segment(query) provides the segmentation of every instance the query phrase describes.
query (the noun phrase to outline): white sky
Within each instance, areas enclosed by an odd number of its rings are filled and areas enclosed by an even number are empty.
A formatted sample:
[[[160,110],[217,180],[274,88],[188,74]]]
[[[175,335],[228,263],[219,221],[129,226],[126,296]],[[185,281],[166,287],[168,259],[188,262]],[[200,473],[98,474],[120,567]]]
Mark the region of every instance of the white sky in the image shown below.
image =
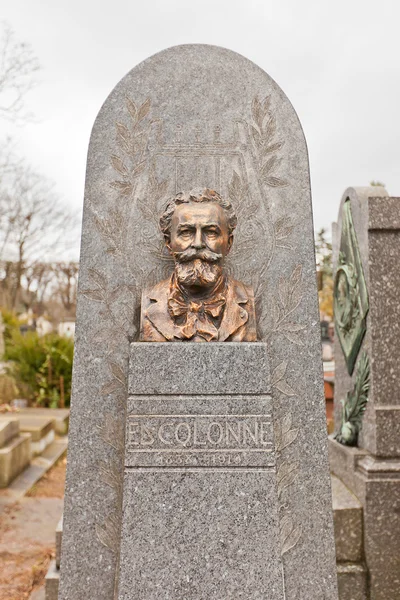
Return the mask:
[[[148,0],[0,0],[1,15],[15,31],[17,39],[30,43],[42,66],[39,76],[42,83],[27,96],[27,105],[40,122],[13,129],[12,135],[18,141],[17,150],[36,168],[56,183],[58,193],[79,213],[82,207],[87,146],[92,125],[99,109],[109,92],[130,69],[149,56],[167,47],[184,43],[205,43],[223,46],[238,52],[255,62],[273,77],[290,99],[302,122],[309,148],[315,228],[328,227],[336,218],[341,195],[347,186],[368,185],[372,179],[383,181],[390,195],[400,195],[400,53],[399,38],[400,2],[395,0]]]

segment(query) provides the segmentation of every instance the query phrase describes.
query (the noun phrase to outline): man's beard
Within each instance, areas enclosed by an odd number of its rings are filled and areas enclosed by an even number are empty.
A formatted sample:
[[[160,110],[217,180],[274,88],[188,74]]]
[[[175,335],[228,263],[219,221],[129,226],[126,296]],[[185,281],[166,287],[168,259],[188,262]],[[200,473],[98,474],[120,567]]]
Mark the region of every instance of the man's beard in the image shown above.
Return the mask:
[[[222,268],[221,261],[223,256],[206,249],[204,250],[198,250],[190,248],[184,252],[174,253],[175,265],[175,272],[178,283],[185,286],[210,287],[218,281],[222,274]]]

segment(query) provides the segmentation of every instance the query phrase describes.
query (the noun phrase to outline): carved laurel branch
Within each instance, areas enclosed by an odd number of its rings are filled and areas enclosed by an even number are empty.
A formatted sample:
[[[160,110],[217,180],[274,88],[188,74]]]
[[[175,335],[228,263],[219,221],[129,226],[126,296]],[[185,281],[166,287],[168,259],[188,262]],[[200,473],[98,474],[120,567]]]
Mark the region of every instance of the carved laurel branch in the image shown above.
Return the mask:
[[[280,533],[281,551],[281,555],[283,555],[291,549],[296,546],[300,539],[302,534],[302,526],[300,525],[296,527],[294,525],[293,520],[290,514],[287,514],[281,518],[280,525]]]
[[[139,177],[148,165],[143,156],[148,143],[152,121],[146,121],[152,103],[149,98],[138,108],[132,100],[126,97],[126,106],[129,117],[129,126],[121,122],[116,122],[116,140],[120,155],[115,154],[111,155],[111,165],[120,178],[111,182],[110,186],[117,191],[119,197],[130,197],[134,194]],[[127,220],[122,209],[118,207],[111,209],[105,218],[94,217],[96,227],[107,245],[106,252],[123,258],[126,235]]]
[[[299,432],[299,428],[291,428],[292,424],[292,416],[289,412],[282,420],[277,423],[274,431],[275,435],[275,443],[276,451],[280,452],[295,441],[297,437]]]
[[[295,392],[287,382],[284,378],[286,374],[288,363],[288,361],[282,361],[273,371],[271,377],[271,386],[279,390],[283,394],[287,396],[294,396]]]
[[[302,285],[302,265],[297,265],[292,272],[289,278],[280,277],[278,284],[278,292],[276,296],[272,298],[269,307],[269,313],[263,320],[268,320],[267,337],[270,337],[275,334],[280,333],[284,335],[289,341],[299,345],[304,345],[299,335],[306,327],[289,319],[298,307],[302,299],[303,294]]]
[[[250,127],[251,135],[256,148],[258,157],[257,166],[260,179],[264,185],[271,187],[282,187],[288,185],[287,182],[276,175],[276,171],[279,167],[281,160],[276,154],[284,145],[284,141],[276,139],[276,119],[271,110],[271,96],[267,95],[261,102],[257,96],[255,96],[252,103],[252,112],[253,122]]]
[[[278,456],[293,443],[297,439],[299,432],[299,428],[292,427],[292,413],[288,413],[275,424],[274,432],[275,436],[275,448]],[[295,526],[290,512],[284,512],[280,518],[280,531],[281,553],[283,555],[298,544],[302,534],[302,526]],[[299,462],[285,459],[280,465],[277,471],[277,488],[278,498],[280,498],[285,490],[295,482],[299,475]],[[287,367],[287,363],[282,363],[275,369],[272,377],[283,377]],[[280,508],[280,510],[287,511],[288,506],[285,502]],[[283,379],[278,379],[278,383],[283,381]],[[282,388],[287,391],[285,386]]]
[[[123,338],[130,339],[129,330],[133,328],[132,307],[130,302],[126,300],[126,296],[131,299],[136,292],[136,285],[122,285],[109,289],[106,277],[101,273],[95,269],[88,269],[88,273],[92,283],[92,288],[82,290],[81,294],[91,300],[103,304],[103,310],[101,314],[102,320],[100,326],[93,335],[93,339],[96,343],[109,341],[108,349],[110,354],[118,342],[118,337],[115,333],[119,333]]]
[[[283,555],[298,544],[302,534],[302,525],[295,526],[290,512],[285,512],[280,519],[280,531],[281,553]],[[275,441],[277,453],[280,453],[295,441],[299,432],[299,428],[291,428],[292,422],[292,417],[289,412],[275,427]],[[299,461],[294,461],[285,460],[280,465],[277,471],[277,488],[278,498],[281,498],[284,491],[295,482],[299,475]],[[282,504],[281,509],[287,509],[287,504]]]
[[[127,389],[127,378],[126,369],[111,359],[110,355],[121,340],[129,341],[129,326],[133,320],[130,311],[129,303],[123,301],[122,296],[126,291],[130,292],[134,291],[134,286],[119,286],[109,289],[106,276],[94,269],[89,269],[88,273],[92,286],[88,289],[84,289],[81,293],[90,300],[100,303],[103,307],[101,314],[102,318],[100,328],[96,330],[93,336],[93,340],[96,344],[107,342],[109,355],[107,362],[111,375],[111,379],[103,385],[100,390],[101,396],[125,397]],[[122,503],[122,473],[117,464],[122,460],[124,441],[123,425],[119,419],[107,413],[99,430],[100,439],[115,452],[115,458],[111,459],[109,467],[103,461],[100,465],[101,480],[115,491],[116,509],[102,522],[95,525],[96,533],[100,542],[111,550],[114,554],[118,553],[120,530],[119,508]]]
[[[129,342],[133,334],[132,296],[136,294],[137,285],[109,288],[106,277],[95,269],[90,269],[88,273],[93,286],[89,289],[83,290],[82,294],[91,300],[102,304],[103,308],[101,313],[102,321],[99,329],[93,334],[94,343],[107,342],[109,356],[107,361],[111,376],[110,380],[103,385],[100,391],[103,396],[119,397],[127,393],[127,378],[126,369],[111,359],[110,355],[122,340]],[[129,126],[119,121],[116,125],[116,140],[120,153],[111,155],[111,165],[120,177],[111,182],[110,186],[117,191],[119,197],[130,197],[134,194],[139,177],[148,165],[143,157],[148,143],[151,124],[145,121],[150,111],[151,103],[149,98],[138,107],[130,98],[126,98],[126,107],[130,117]],[[115,452],[116,460],[111,459],[110,465],[100,463],[100,473],[103,483],[114,490],[116,497],[116,509],[102,524],[96,523],[96,531],[99,541],[117,555],[120,533],[120,523],[119,510],[122,503],[122,473],[118,466],[123,453],[124,435],[123,427],[120,421],[111,415],[106,415],[103,423],[99,428],[99,436]],[[124,259],[124,252],[127,222],[122,209],[117,206],[111,209],[104,219],[94,215],[95,224],[106,245],[106,252]],[[150,198],[158,199],[164,190],[165,182],[159,184],[151,171],[150,180],[152,187]],[[142,212],[146,210],[146,206],[140,204]],[[132,297],[126,300],[127,295]]]
[[[120,526],[119,519],[117,513],[113,513],[101,524],[95,524],[96,532],[97,536],[100,542],[109,549],[115,554],[118,552],[119,541],[120,531]]]
[[[289,215],[285,215],[277,220],[274,224],[275,237],[276,243],[276,247],[281,249],[285,249],[292,250],[292,246],[289,245],[286,240],[290,237],[294,229],[294,226],[291,222],[291,218]]]
[[[106,252],[113,255],[123,256],[123,244],[126,222],[122,210],[118,208],[110,209],[109,217],[101,219],[96,214],[94,217],[96,227],[103,238],[107,245]]]
[[[136,105],[128,96],[126,99],[126,106],[131,118],[129,127],[123,123],[119,122],[116,123],[116,141],[123,155],[123,158],[117,155],[111,155],[111,162],[113,167],[122,178],[109,183],[115,189],[123,196],[129,196],[133,193],[136,180],[146,167],[146,161],[142,159],[147,145],[149,134],[149,127],[143,128],[143,121],[149,113],[151,105],[151,101],[148,97],[139,108]]]

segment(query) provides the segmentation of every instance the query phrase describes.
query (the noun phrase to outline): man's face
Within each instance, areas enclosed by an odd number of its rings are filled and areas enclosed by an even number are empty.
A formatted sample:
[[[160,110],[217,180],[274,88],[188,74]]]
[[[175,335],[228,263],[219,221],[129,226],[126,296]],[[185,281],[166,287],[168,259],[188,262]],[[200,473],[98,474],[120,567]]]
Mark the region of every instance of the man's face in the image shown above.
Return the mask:
[[[172,253],[179,252],[183,252],[190,248],[199,250],[206,249],[223,256],[227,255],[232,244],[233,236],[229,234],[228,224],[226,214],[223,208],[218,204],[214,202],[205,202],[201,203],[191,202],[181,204],[177,206],[172,217],[169,243],[167,245]]]
[[[180,204],[176,207],[171,223],[170,238],[167,245],[174,258],[176,265],[176,274],[181,284],[198,288],[205,288],[212,287],[220,277],[222,272],[221,262],[228,253],[232,244],[233,236],[229,231],[226,213],[220,205],[214,202],[207,202],[201,203],[192,202]]]

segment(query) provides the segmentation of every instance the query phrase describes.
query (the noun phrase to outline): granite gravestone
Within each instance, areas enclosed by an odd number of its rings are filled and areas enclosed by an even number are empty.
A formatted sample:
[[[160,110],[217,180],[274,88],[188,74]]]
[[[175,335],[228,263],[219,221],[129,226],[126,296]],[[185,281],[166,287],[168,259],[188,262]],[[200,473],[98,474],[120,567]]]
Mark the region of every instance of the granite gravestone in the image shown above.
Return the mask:
[[[337,598],[317,301],[308,160],[304,136],[293,108],[276,83],[253,63],[226,49],[190,44],[165,50],[137,66],[118,84],[102,107],[93,129],[89,150],[85,197],[60,590],[61,600],[151,598],[267,598],[271,600],[332,600]],[[171,276],[172,266],[158,224],[169,198],[195,188],[215,190],[234,207],[238,221],[233,244],[225,265],[227,275],[254,293],[258,341],[220,342],[222,323],[216,323],[217,333],[203,320],[212,343],[139,342],[141,293]],[[143,319],[153,316],[142,306]]]
[[[390,197],[382,186],[361,188],[348,188],[342,197],[338,223],[334,228],[335,306],[335,422],[336,434],[330,441],[331,469],[360,501],[363,507],[364,535],[364,555],[369,574],[370,598],[374,600],[394,600],[398,598],[400,586],[400,520],[399,516],[400,496],[400,400],[398,390],[400,339],[398,316],[399,261],[400,249],[400,199]]]

